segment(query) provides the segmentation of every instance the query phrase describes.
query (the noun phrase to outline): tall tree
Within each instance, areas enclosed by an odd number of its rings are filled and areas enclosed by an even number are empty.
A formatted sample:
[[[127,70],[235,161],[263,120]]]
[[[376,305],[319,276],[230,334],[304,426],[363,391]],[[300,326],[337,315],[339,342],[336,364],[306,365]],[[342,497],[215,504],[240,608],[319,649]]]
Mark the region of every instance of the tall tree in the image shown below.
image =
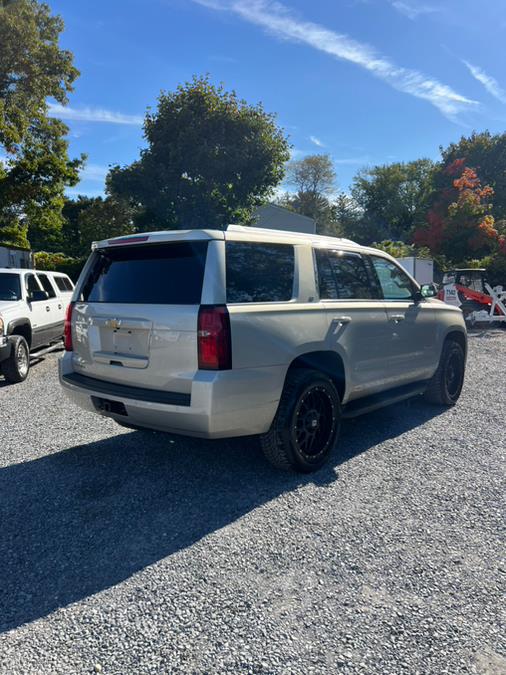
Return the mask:
[[[128,202],[109,197],[105,199],[101,197],[91,198],[81,195],[75,200],[66,199],[63,209],[64,221],[62,231],[62,248],[66,255],[79,258],[89,255],[92,242],[117,236],[133,233],[135,229],[134,221],[135,215],[135,210]]]
[[[134,204],[142,207],[144,212],[137,222],[141,228],[170,228],[223,227],[229,222],[247,220],[253,208],[266,200],[284,176],[284,165],[289,157],[289,145],[281,129],[277,127],[274,116],[265,112],[261,104],[250,105],[236,95],[212,84],[208,77],[195,77],[192,81],[180,86],[173,92],[161,92],[156,111],[146,114],[143,133],[149,147],[142,151],[139,159],[129,166],[113,168],[107,179],[107,188],[111,195],[128,199]]]
[[[65,138],[68,129],[63,123],[48,117],[47,97],[51,97],[63,104],[67,102],[67,96],[78,73],[72,63],[72,54],[60,48],[58,42],[64,24],[60,17],[52,16],[48,6],[35,0],[0,0],[0,147],[6,156],[0,168],[0,241],[15,244],[27,244],[26,231],[31,226],[35,246],[42,241],[51,247],[58,241],[62,221],[61,212],[65,185],[74,185],[78,180],[78,169],[83,159],[70,161],[68,157],[68,145]]]
[[[295,192],[286,194],[282,199],[280,203],[303,215],[313,218],[316,222],[318,232],[327,234],[336,233],[333,205],[330,198],[335,188],[336,176],[330,156],[326,154],[307,155],[302,159],[290,162],[288,166],[286,183],[295,187]]]
[[[478,258],[494,252],[502,245],[500,236],[494,226],[494,219],[491,214],[493,190],[490,186],[483,186],[475,171],[465,166],[463,159],[458,159],[446,168],[445,172],[449,185],[439,192],[439,196],[428,213],[426,224],[415,232],[415,243],[429,248],[432,254],[442,254],[450,261],[460,263],[471,257]]]
[[[398,240],[410,242],[415,228],[424,220],[427,211],[432,185],[432,176],[434,169],[434,163],[426,158],[410,162],[376,166],[360,171],[354,179],[352,194],[356,203],[363,210],[363,215],[357,227],[355,237],[362,243],[384,240]]]
[[[475,170],[480,177],[483,184],[488,185],[494,190],[494,197],[491,214],[498,221],[506,219],[506,133],[493,135],[488,130],[480,133],[474,132],[468,137],[462,137],[457,143],[453,143],[445,148],[440,148],[442,159],[440,167],[435,176],[435,183],[437,188],[444,188],[447,182],[447,175],[444,170],[458,160],[462,160],[466,166]]]

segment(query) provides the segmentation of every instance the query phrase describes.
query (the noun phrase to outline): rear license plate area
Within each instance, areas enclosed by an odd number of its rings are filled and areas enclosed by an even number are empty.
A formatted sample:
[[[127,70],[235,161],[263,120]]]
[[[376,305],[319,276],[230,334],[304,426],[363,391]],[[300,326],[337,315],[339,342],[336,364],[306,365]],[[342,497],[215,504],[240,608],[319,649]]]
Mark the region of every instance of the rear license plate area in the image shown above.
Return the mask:
[[[128,416],[128,414],[124,404],[121,402],[102,398],[94,396],[92,396],[91,399],[94,406],[97,411],[104,415],[112,415]]]

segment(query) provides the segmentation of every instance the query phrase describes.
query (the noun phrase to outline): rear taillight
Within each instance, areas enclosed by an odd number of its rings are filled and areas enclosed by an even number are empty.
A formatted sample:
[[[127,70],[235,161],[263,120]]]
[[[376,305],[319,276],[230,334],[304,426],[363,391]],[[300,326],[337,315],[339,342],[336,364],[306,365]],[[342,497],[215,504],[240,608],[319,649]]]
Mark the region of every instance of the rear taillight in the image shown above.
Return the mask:
[[[71,328],[72,318],[72,314],[74,303],[70,303],[67,307],[66,312],[64,324],[64,347],[66,351],[73,351],[72,334]]]
[[[226,306],[222,305],[201,305],[198,317],[198,361],[199,369],[208,370],[225,370],[232,368],[231,341],[230,320],[228,311]]]

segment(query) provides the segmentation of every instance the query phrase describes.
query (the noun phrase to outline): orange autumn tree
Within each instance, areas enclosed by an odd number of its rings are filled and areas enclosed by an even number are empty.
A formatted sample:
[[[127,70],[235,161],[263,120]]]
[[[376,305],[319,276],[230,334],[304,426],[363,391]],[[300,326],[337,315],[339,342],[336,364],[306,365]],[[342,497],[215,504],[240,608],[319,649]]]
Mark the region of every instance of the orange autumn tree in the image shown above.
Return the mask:
[[[450,261],[463,261],[470,258],[479,258],[505,246],[494,226],[494,219],[491,213],[491,202],[494,192],[490,185],[483,186],[475,170],[465,165],[465,159],[457,159],[442,170],[442,178],[446,185],[441,188],[427,216],[427,225],[417,230],[414,236],[415,245],[427,246],[433,255],[443,255]]]

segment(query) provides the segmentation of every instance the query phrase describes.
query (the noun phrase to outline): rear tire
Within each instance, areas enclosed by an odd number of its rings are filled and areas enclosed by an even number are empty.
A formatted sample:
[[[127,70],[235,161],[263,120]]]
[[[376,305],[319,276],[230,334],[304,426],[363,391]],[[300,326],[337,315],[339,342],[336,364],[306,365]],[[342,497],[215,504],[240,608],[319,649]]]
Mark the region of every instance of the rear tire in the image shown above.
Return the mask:
[[[461,393],[464,380],[465,370],[465,356],[464,351],[460,344],[452,340],[447,340],[444,344],[438,368],[430,382],[424,395],[425,399],[434,404],[450,406],[455,405],[459,398]]]
[[[14,336],[10,338],[11,346],[12,344],[10,357],[1,363],[1,370],[7,382],[12,383],[18,383],[23,381],[27,378],[30,366],[30,354],[28,344],[26,340],[23,336]]]
[[[288,373],[275,418],[269,431],[261,437],[261,443],[264,454],[271,464],[280,469],[309,473],[318,469],[326,462],[335,445],[340,430],[341,410],[338,392],[330,378],[318,371],[306,369],[296,369]]]

